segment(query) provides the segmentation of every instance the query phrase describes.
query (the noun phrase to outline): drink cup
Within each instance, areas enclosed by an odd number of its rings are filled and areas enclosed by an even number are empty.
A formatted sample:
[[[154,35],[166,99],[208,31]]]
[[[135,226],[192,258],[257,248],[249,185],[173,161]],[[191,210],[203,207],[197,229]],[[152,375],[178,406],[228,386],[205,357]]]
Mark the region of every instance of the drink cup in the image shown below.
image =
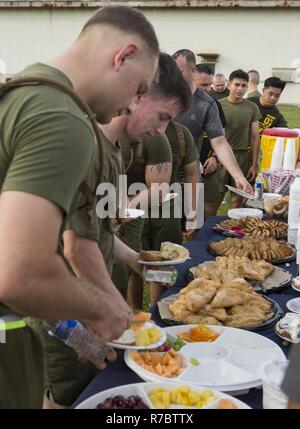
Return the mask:
[[[287,139],[286,148],[285,148],[283,164],[283,169],[294,169],[295,167],[296,160],[295,147],[295,140],[293,139]]]
[[[272,155],[271,164],[270,169],[275,170],[273,169],[278,169],[282,167],[282,163],[284,148],[284,138],[282,137],[277,137],[276,140],[275,146]]]

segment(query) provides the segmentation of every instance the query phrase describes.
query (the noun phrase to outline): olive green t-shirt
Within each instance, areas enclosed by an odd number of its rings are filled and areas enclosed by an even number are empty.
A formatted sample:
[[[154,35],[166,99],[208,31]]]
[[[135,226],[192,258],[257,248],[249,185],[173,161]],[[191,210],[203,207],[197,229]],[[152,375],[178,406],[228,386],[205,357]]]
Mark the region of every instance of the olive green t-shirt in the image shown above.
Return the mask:
[[[245,99],[240,103],[231,103],[227,97],[220,100],[220,101],[226,120],[227,125],[225,128],[225,136],[234,151],[247,151],[250,143],[250,136],[251,124],[259,120],[261,115],[257,106],[250,101]]]
[[[165,135],[158,135],[143,142],[139,143],[133,141],[129,139],[125,139],[121,140],[121,148],[126,170],[128,184],[128,188],[132,183],[141,183],[145,184],[145,166],[150,165],[155,165],[167,162],[172,162],[172,151],[168,140]]]
[[[67,229],[72,229],[79,235],[92,240],[98,241],[98,245],[101,251],[109,273],[111,274],[114,260],[114,235],[109,226],[110,218],[104,218],[104,219],[96,214],[96,207],[91,210],[85,205],[77,210],[72,216],[67,225]],[[116,193],[110,196],[116,200],[110,202],[117,207],[119,196],[118,190],[119,180],[119,175],[124,174],[124,168],[122,155],[119,145],[113,145],[103,134],[104,154],[104,159],[103,166],[104,170],[103,175],[103,183],[107,183],[113,185]],[[95,238],[95,230],[93,227],[93,221],[91,224],[91,217],[97,216],[98,232]],[[90,175],[95,178],[99,177],[99,165],[97,169],[90,170]],[[95,202],[99,202],[102,197],[106,197],[102,191],[98,190],[98,197],[95,193]]]
[[[61,208],[64,214],[65,221],[75,207],[79,187],[86,175],[91,162],[95,157],[95,142],[94,133],[90,124],[85,115],[68,95],[52,87],[44,85],[25,86],[9,91],[0,100],[0,176],[1,192],[10,191],[20,191],[30,193],[45,198]],[[45,76],[56,80],[72,87],[71,83],[67,77],[57,69],[40,63],[29,66],[17,76]],[[10,312],[0,307],[0,314]]]
[[[178,181],[179,170],[186,165],[198,160],[199,158],[195,143],[192,135],[188,129],[184,126],[174,121],[170,121],[166,130],[166,135],[169,141],[171,147],[173,159],[172,170],[172,175],[170,183],[171,184]],[[184,135],[184,148],[180,147],[183,143],[180,142],[178,136],[176,129],[176,125],[182,131]]]

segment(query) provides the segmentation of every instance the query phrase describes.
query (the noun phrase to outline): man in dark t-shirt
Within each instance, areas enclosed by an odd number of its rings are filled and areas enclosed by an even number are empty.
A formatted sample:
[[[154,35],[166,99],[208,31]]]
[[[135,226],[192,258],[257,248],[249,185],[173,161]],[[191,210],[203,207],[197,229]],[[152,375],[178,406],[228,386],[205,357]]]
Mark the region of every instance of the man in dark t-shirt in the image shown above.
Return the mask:
[[[218,100],[227,97],[229,94],[229,90],[227,86],[226,79],[224,75],[220,73],[214,75],[211,89],[209,93],[210,96],[216,100]]]
[[[203,142],[200,154],[200,161],[203,166],[204,195],[205,203],[205,213],[209,213],[209,207],[211,199],[218,199],[219,197],[218,188],[215,183],[209,180],[212,174],[217,170],[218,162],[216,154],[214,152],[207,134],[205,134],[203,138]],[[198,89],[205,91],[208,95],[210,90],[213,79],[213,74],[210,68],[202,64],[198,64],[196,67],[196,71],[194,77],[194,83]],[[215,98],[215,102],[218,108],[220,120],[223,128],[227,125],[224,113],[221,105],[219,101]]]
[[[247,98],[251,101],[255,103],[258,107],[260,111],[261,115],[259,122],[259,133],[261,137],[264,129],[268,128],[281,127],[289,127],[284,117],[280,112],[276,106],[277,103],[285,87],[285,82],[277,77],[271,77],[266,79],[264,83],[263,93],[261,97]]]

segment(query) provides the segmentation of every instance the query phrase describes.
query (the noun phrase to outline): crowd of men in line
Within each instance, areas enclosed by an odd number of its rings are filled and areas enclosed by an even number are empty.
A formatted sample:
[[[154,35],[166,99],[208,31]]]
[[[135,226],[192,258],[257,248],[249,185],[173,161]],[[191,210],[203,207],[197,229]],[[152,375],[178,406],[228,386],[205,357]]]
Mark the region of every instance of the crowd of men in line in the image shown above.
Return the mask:
[[[151,184],[190,182],[192,191],[188,196],[184,232],[191,237],[197,228],[195,213],[197,202],[196,188],[202,174],[204,183],[206,217],[215,214],[224,196],[226,184],[232,184],[243,191],[250,192],[257,173],[259,152],[259,135],[264,127],[288,126],[275,106],[284,87],[284,82],[274,77],[266,79],[262,94],[256,91],[257,72],[232,71],[227,82],[222,74],[215,75],[204,65],[196,65],[195,55],[187,49],[179,50],[172,56],[160,52],[157,38],[150,22],[137,10],[124,6],[106,6],[97,11],[85,25],[75,43],[61,55],[49,61],[28,66],[0,89],[0,169],[1,187],[0,210],[0,241],[1,263],[0,286],[0,317],[6,329],[6,342],[0,345],[0,408],[69,407],[99,370],[116,358],[115,350],[110,350],[100,369],[79,359],[74,350],[46,332],[42,320],[80,320],[104,342],[115,340],[128,328],[134,310],[142,307],[143,278],[141,266],[138,262],[140,249],[158,249],[163,241],[182,242],[182,224],[172,211],[169,218],[163,218],[159,203],[156,216],[125,221],[121,219],[99,218],[96,213],[98,198],[96,190],[99,183],[112,183],[118,191],[119,176],[127,174],[128,184],[145,183],[145,190],[129,199],[128,207],[135,207],[138,200],[152,202]],[[152,283],[150,291],[151,303],[158,301],[164,287]],[[241,202],[236,196],[231,199],[232,206],[237,207]],[[300,401],[299,392],[291,397],[292,401]]]

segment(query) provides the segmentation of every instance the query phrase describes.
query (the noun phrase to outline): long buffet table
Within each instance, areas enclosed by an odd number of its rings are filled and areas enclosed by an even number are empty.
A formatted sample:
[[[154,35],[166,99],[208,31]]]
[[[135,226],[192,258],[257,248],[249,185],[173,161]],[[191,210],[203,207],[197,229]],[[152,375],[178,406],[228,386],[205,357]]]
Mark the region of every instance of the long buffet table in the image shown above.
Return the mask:
[[[177,265],[178,275],[177,281],[175,285],[165,291],[162,298],[178,292],[183,287],[187,285],[186,274],[188,268],[208,260],[214,260],[214,256],[207,252],[207,246],[212,241],[221,240],[225,238],[212,230],[213,225],[227,217],[211,217],[206,222],[193,241],[185,245],[190,251],[191,258],[185,263]],[[110,364],[106,370],[100,372],[81,394],[74,404],[74,406],[91,396],[106,389],[126,384],[142,382],[144,381],[126,366],[124,360],[122,351],[118,351],[118,359],[114,362]],[[262,388],[252,388],[248,392],[237,397],[253,408],[258,409],[262,408]],[[283,290],[267,295],[279,304],[285,314],[288,310],[285,302],[300,295],[290,287]],[[257,333],[267,337],[279,345],[287,356],[291,347],[284,344],[283,340],[274,333],[274,325],[263,329],[258,330]],[[298,274],[298,267],[295,260],[286,264],[279,265],[294,276]],[[161,320],[156,304],[152,309],[152,318],[161,327],[168,326]]]

